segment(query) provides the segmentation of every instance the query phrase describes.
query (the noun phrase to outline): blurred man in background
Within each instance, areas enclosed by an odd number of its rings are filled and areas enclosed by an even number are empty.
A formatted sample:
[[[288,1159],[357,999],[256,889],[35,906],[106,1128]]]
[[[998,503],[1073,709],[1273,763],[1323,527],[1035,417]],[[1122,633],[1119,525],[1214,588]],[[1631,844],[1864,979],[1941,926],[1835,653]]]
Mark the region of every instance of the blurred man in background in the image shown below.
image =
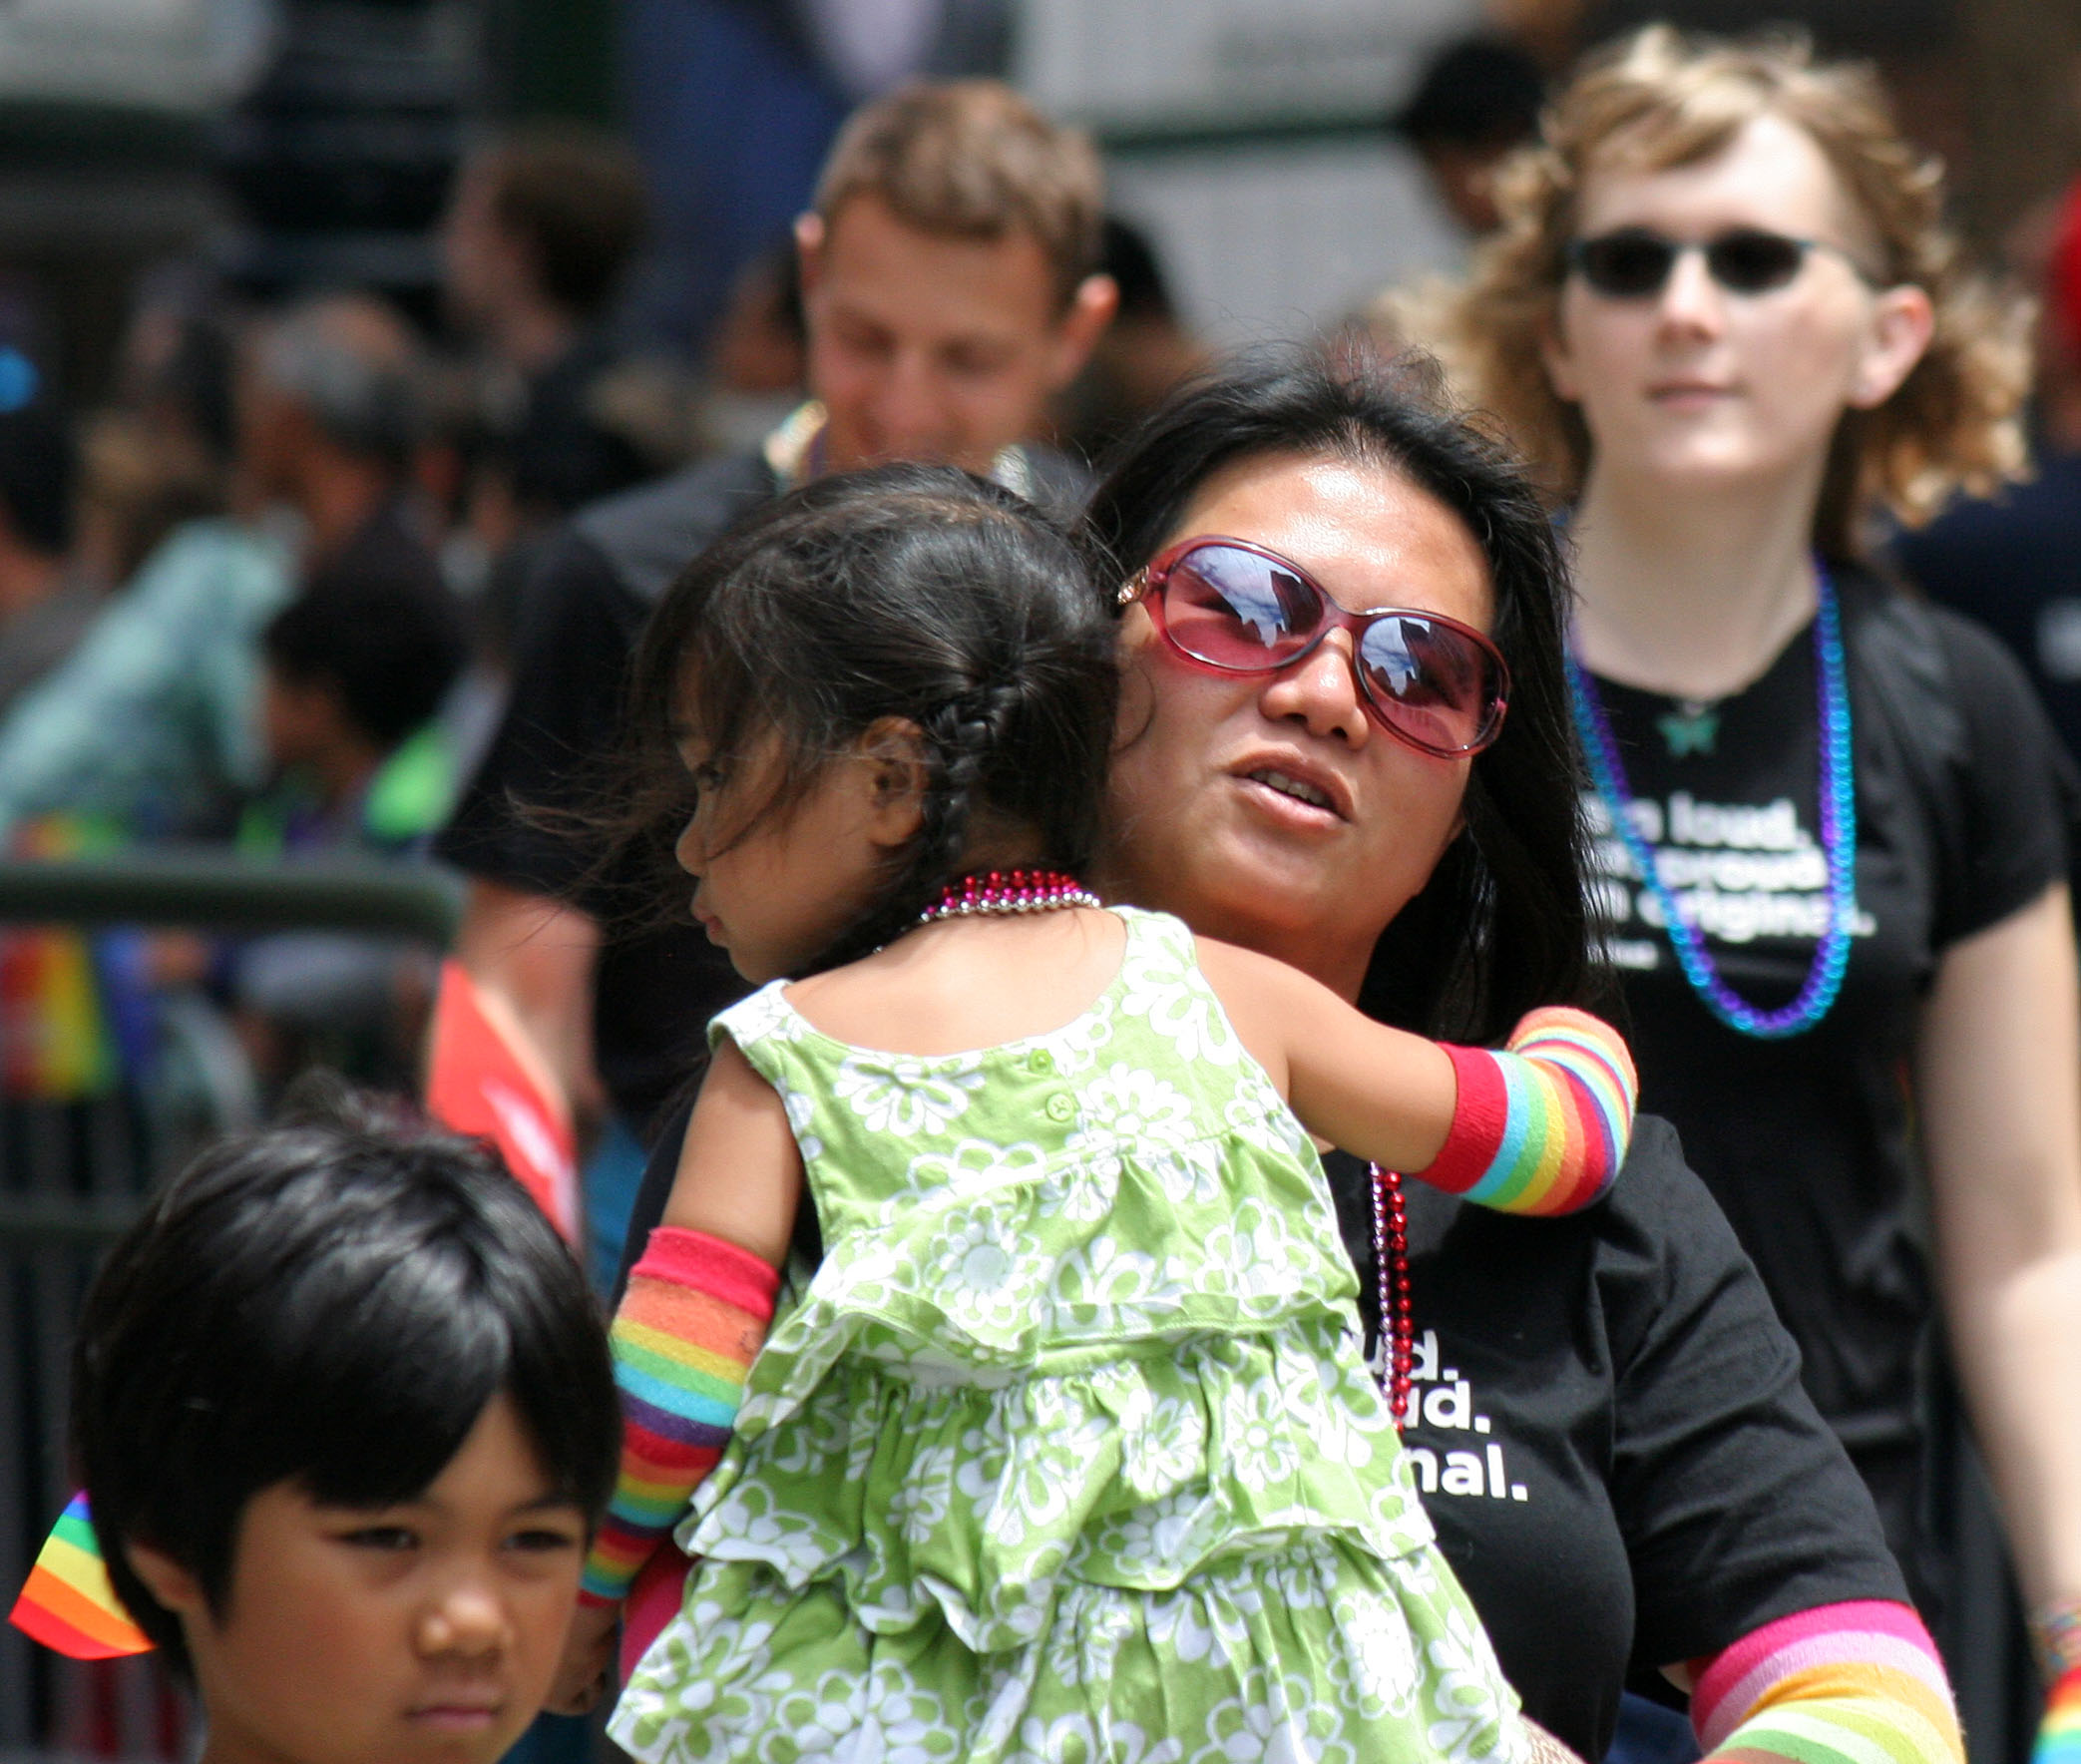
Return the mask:
[[[514,812],[514,802],[596,811],[600,760],[615,744],[621,687],[629,653],[656,598],[674,574],[743,511],[816,475],[899,460],[945,461],[990,474],[1040,503],[1072,504],[1081,482],[1070,462],[1031,444],[1050,398],[1076,374],[1114,310],[1115,288],[1097,269],[1103,173],[1088,141],[1045,120],[1007,87],[978,80],[909,88],[858,113],[836,143],[811,212],[797,225],[813,401],[796,410],[757,450],[717,459],[583,513],[549,548],[532,584],[508,715],[438,849],[473,882],[457,953],[474,978],[517,1019],[578,1115],[610,1123],[588,1190],[599,1274],[613,1271],[642,1139],[702,1049],[707,1017],[742,991],[731,969],[690,924],[645,935],[617,933],[615,920],[653,890],[650,877],[631,874],[580,891],[591,854]]]
[[[640,481],[652,470],[639,447],[611,420],[605,383],[621,356],[606,321],[644,229],[644,203],[638,168],[628,148],[613,139],[566,127],[521,133],[476,151],[460,172],[441,234],[444,300],[452,316],[484,349],[483,415],[491,438],[473,500],[472,518],[494,553],[514,536]]]

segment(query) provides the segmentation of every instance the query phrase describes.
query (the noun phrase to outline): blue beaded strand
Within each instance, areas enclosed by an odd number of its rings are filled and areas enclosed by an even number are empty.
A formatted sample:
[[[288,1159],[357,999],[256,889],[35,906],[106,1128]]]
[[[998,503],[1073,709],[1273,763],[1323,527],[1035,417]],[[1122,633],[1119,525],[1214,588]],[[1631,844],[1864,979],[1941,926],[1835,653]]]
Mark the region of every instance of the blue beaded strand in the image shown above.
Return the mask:
[[[1847,967],[1856,918],[1855,871],[1857,833],[1851,711],[1837,598],[1827,569],[1817,558],[1818,596],[1816,630],[1821,737],[1819,808],[1829,892],[1829,921],[1800,994],[1786,1007],[1763,1013],[1738,996],[1719,974],[1700,930],[1686,918],[1634,822],[1631,796],[1609,719],[1590,676],[1571,653],[1568,665],[1572,707],[1593,779],[1627,851],[1661,909],[1672,948],[1691,987],[1716,1018],[1739,1033],[1758,1039],[1787,1039],[1808,1032],[1824,1019],[1839,995]]]

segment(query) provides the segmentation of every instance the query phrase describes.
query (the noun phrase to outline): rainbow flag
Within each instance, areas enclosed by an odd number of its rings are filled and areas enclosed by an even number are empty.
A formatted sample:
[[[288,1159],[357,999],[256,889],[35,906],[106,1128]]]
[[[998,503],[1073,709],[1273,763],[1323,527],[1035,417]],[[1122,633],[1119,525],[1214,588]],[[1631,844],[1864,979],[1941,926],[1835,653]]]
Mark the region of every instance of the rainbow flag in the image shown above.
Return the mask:
[[[135,1624],[113,1590],[92,1521],[85,1492],[75,1494],[44,1544],[9,1618],[13,1625],[38,1642],[72,1658],[86,1660],[118,1657],[152,1651],[154,1644]]]
[[[2053,1687],[2037,1737],[2031,1764],[2081,1764],[2081,1665],[2063,1673]]]

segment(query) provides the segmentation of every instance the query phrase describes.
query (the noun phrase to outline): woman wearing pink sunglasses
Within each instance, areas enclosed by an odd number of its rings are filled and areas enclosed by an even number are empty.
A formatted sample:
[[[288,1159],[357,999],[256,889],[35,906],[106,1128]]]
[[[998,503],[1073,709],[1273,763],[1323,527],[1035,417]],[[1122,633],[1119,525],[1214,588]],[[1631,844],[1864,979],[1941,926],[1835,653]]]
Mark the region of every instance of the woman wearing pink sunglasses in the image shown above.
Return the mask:
[[[1125,680],[1110,793],[1107,884],[1118,898],[1177,913],[1197,930],[1281,956],[1386,1020],[1460,1040],[1491,1041],[1527,1006],[1591,993],[1589,891],[1563,654],[1567,591],[1555,533],[1528,485],[1492,446],[1414,383],[1357,363],[1294,355],[1239,365],[1180,393],[1129,442],[1089,511],[1119,588]],[[1663,1122],[1643,1118],[1613,1195],[1574,1219],[1493,1221],[1334,1153],[1326,1160],[1377,1345],[1375,1368],[1407,1417],[1405,1437],[1425,1504],[1529,1715],[1589,1759],[1605,1755],[1629,1670],[1663,1667],[1683,1684],[1705,1750],[1747,1758],[1957,1757],[1945,1678],[1884,1544],[1869,1496],[1798,1382],[1798,1356],[1729,1228]]]
[[[1469,398],[1500,415],[1566,504],[1577,561],[1573,691],[1593,775],[1601,902],[1641,1066],[1643,1103],[1673,1119],[1803,1350],[1805,1385],[1852,1453],[1953,1671],[1976,1759],[2021,1756],[2039,1693],[2022,1653],[1996,1537],[2006,1535],[2070,1728],[2081,1729],[2081,1134],[2076,961],[2063,838],[2073,807],[2056,743],[2012,661],[1978,629],[1895,593],[1864,561],[1873,518],[1923,516],[1962,483],[1986,488],[2020,461],[2016,322],[1961,266],[1934,166],[1902,140],[1869,71],[1814,63],[1797,43],[1709,44],[1659,28],[1622,42],[1579,75],[1501,187],[1504,223],[1457,314]],[[1932,1339],[1938,1304],[2002,1515],[1986,1503]]]

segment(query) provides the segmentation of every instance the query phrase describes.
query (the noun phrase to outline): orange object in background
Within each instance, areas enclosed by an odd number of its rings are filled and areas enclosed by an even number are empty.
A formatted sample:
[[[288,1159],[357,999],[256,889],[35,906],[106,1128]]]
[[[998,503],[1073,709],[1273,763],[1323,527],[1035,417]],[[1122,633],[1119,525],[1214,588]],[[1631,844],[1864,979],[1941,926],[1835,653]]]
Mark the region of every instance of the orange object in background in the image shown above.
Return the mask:
[[[580,1216],[576,1144],[573,1126],[511,1014],[478,987],[458,961],[444,961],[434,1008],[426,1098],[428,1110],[445,1125],[462,1132],[480,1135],[496,1144],[510,1168],[569,1243],[579,1244]]]

